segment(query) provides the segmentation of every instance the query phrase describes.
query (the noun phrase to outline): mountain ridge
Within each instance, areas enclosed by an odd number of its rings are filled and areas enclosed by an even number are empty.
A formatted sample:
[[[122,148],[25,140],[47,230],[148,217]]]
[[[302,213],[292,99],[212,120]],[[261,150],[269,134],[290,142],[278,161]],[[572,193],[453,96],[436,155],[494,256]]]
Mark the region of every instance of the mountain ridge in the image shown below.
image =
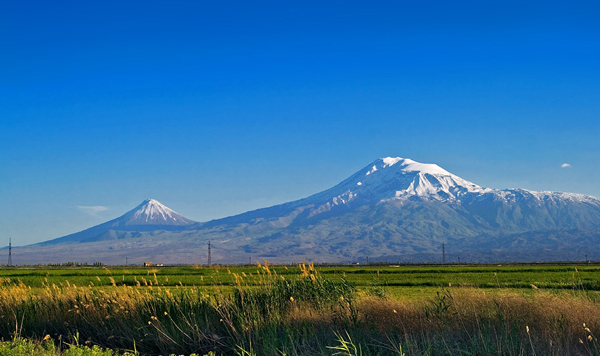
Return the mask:
[[[147,257],[160,256],[176,261],[202,254],[208,241],[213,241],[213,261],[224,263],[246,262],[248,257],[287,261],[303,258],[328,262],[348,262],[370,256],[372,260],[385,256],[409,256],[413,260],[435,256],[443,242],[463,254],[493,260],[494,256],[517,256],[521,259],[535,260],[544,245],[544,236],[555,236],[548,244],[554,247],[556,257],[574,255],[567,247],[576,235],[579,250],[600,255],[600,248],[596,249],[593,244],[600,245],[600,199],[580,194],[519,189],[499,189],[485,188],[457,176],[434,164],[426,164],[399,157],[386,157],[374,161],[335,186],[302,199],[205,222],[195,222],[183,217],[154,200],[148,200],[120,217],[78,233],[42,243],[37,245],[59,244],[82,250],[97,246],[96,253],[106,246],[113,246],[102,257],[134,252],[133,245]],[[532,239],[528,249],[527,239]]]
[[[600,208],[600,199],[590,196],[580,194],[544,191],[532,191],[524,189],[501,189],[483,188],[476,184],[463,179],[448,172],[436,165],[419,163],[408,159],[387,157],[376,160],[345,180],[331,188],[302,199],[270,207],[263,208],[232,216],[201,223],[205,227],[214,226],[222,222],[238,221],[256,215],[265,221],[265,216],[278,218],[294,216],[294,219],[302,215],[306,218],[312,218],[335,209],[346,206],[383,203],[422,200],[433,200],[448,203],[457,202],[476,207],[480,201],[494,201],[507,204],[514,203],[518,200],[529,200],[531,204],[536,205],[542,202],[571,201],[577,203],[588,203]],[[383,177],[375,177],[386,169],[395,166],[399,168]],[[417,170],[413,167],[428,167],[428,171]],[[375,181],[375,188],[371,189],[372,183],[368,180]]]

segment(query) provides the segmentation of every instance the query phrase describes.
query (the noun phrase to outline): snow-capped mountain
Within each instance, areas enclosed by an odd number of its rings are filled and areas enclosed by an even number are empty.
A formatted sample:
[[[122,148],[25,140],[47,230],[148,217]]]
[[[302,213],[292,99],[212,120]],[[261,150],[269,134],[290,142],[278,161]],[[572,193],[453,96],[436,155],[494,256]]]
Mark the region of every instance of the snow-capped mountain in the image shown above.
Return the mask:
[[[240,222],[253,216],[257,216],[260,223],[274,220],[291,222],[290,218],[282,220],[283,216],[289,217],[293,215],[295,220],[303,218],[316,220],[322,215],[327,216],[356,209],[360,206],[390,204],[397,206],[405,206],[409,204],[435,202],[458,209],[467,209],[475,216],[484,214],[476,219],[484,222],[489,220],[489,209],[504,211],[512,209],[521,210],[521,203],[527,206],[527,213],[542,213],[548,209],[561,209],[564,205],[577,204],[594,209],[600,209],[600,199],[586,195],[546,191],[538,192],[521,189],[497,189],[485,188],[461,178],[434,164],[426,164],[398,157],[387,157],[376,160],[334,187],[300,200],[268,208],[260,209],[228,218],[212,221],[206,224],[213,226],[222,222],[227,223],[231,220]],[[546,223],[550,223],[554,227],[561,224],[556,221],[567,219],[557,212],[541,219]],[[577,225],[578,218],[569,218],[573,224]],[[513,218],[520,220],[519,212]],[[567,213],[564,208],[561,213]],[[497,225],[494,221],[491,226]]]
[[[132,210],[117,218],[77,233],[41,243],[42,245],[53,244],[60,244],[78,242],[89,242],[105,240],[111,240],[134,236],[137,233],[145,231],[182,231],[185,227],[197,222],[185,218],[156,200],[152,199],[147,199]]]
[[[455,175],[434,164],[425,164],[403,158],[386,157],[373,162],[332,188],[299,200],[199,224],[185,218],[154,200],[148,200],[121,217],[80,232],[40,244],[46,246],[54,245],[53,259],[76,254],[84,261],[122,261],[125,256],[142,260],[159,258],[165,262],[188,263],[202,263],[197,259],[205,253],[207,241],[211,241],[213,248],[213,261],[224,263],[247,262],[249,257],[277,262],[293,262],[305,259],[324,262],[361,261],[368,255],[371,260],[402,261],[439,261],[441,243],[445,244],[448,258],[462,256],[463,260],[492,261],[570,260],[588,255],[600,261],[600,199],[586,195],[556,192],[485,188]]]
[[[482,194],[490,191],[450,173],[435,164],[423,164],[410,159],[386,157],[375,161],[334,187],[305,199],[301,200],[301,204],[314,204],[317,212],[327,211],[336,205],[347,204],[361,204],[382,202],[394,200],[399,201],[418,198],[442,201],[456,200],[468,194]]]
[[[114,220],[114,224],[111,226],[127,226],[150,225],[176,225],[180,226],[195,223],[195,222],[184,217],[154,199],[148,199],[134,209],[120,217]]]
[[[343,257],[349,260],[361,256],[424,256],[438,251],[442,243],[466,252],[488,240],[497,242],[509,236],[531,232],[600,228],[600,199],[579,194],[555,192],[536,192],[523,189],[497,189],[485,188],[461,178],[434,164],[424,164],[409,159],[386,157],[375,161],[332,188],[300,200],[197,225],[199,230],[212,235],[214,239],[227,239],[229,244],[237,244],[248,253],[273,255],[294,254],[313,256]],[[521,247],[516,253],[528,252]]]
[[[503,190],[484,188],[450,173],[437,165],[420,163],[412,160],[398,157],[386,157],[375,161],[344,181],[332,188],[299,201],[300,204],[314,204],[317,211],[326,211],[337,205],[348,204],[361,204],[411,200],[433,200],[442,202],[471,201],[490,195],[496,200],[507,202],[514,202],[520,197],[535,199],[541,202],[549,200],[556,201],[585,202],[596,205],[600,205],[600,200],[594,197],[578,194],[542,191],[538,192],[521,189],[507,189]]]

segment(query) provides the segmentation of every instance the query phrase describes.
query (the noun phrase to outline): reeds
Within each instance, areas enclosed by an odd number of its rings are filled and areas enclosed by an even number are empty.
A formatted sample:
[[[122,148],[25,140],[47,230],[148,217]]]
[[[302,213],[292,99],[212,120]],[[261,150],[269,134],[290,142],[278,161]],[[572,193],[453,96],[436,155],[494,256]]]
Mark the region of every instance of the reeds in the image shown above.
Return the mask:
[[[6,340],[24,337],[40,341],[48,335],[59,344],[74,343],[151,355],[162,354],[206,354],[212,351],[219,355],[423,355],[600,355],[597,333],[600,328],[600,306],[584,294],[558,294],[542,290],[526,295],[515,292],[489,293],[477,288],[452,287],[440,290],[434,297],[419,301],[386,297],[384,293],[358,293],[352,285],[343,280],[334,282],[319,275],[313,265],[300,264],[300,273],[292,277],[279,275],[267,263],[259,264],[253,273],[232,274],[236,284],[210,290],[193,287],[163,287],[155,275],[132,286],[120,285],[114,279],[109,286],[79,286],[66,281],[60,285],[44,283],[42,288],[33,289],[18,281],[3,280],[0,289],[0,335]]]
[[[76,335],[88,344],[123,350],[135,349],[148,354],[202,354],[214,351],[221,353],[230,353],[236,350],[253,348],[263,340],[271,338],[273,344],[260,347],[274,351],[279,345],[279,336],[295,310],[301,309],[319,312],[326,310],[336,311],[346,309],[353,297],[353,288],[345,282],[334,282],[320,278],[312,265],[302,265],[300,275],[292,279],[286,279],[278,275],[265,263],[251,276],[236,275],[236,285],[231,289],[227,288],[217,289],[210,292],[194,287],[168,288],[160,286],[157,279],[135,286],[117,285],[113,278],[109,287],[80,286],[66,282],[59,284],[44,284],[42,289],[33,290],[21,282],[5,281],[0,289],[0,334],[5,340],[18,335],[41,339],[47,334],[56,340],[74,340]]]
[[[541,291],[534,295],[527,296],[514,292],[487,294],[483,290],[472,288],[458,288],[441,292],[434,298],[418,302],[406,302],[399,300],[375,300],[371,298],[361,299],[356,306],[360,313],[360,323],[365,330],[376,330],[378,334],[394,335],[395,339],[401,341],[407,354],[437,354],[508,355],[598,355],[598,341],[591,330],[600,330],[600,309],[598,304],[586,298]]]

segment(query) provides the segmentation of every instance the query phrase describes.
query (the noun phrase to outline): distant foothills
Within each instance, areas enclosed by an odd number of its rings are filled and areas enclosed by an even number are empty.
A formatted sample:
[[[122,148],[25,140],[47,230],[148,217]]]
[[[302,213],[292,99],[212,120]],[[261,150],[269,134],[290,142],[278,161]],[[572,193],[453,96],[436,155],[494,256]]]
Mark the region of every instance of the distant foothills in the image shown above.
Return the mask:
[[[276,263],[294,263],[304,260],[318,263],[413,262],[438,262],[565,261],[600,260],[600,199],[591,196],[557,192],[483,188],[446,171],[437,165],[420,163],[409,159],[386,157],[375,161],[332,188],[299,200],[207,222],[196,222],[182,216],[151,198],[118,218],[77,233],[36,244],[12,249],[12,264],[84,263],[123,264],[141,264],[146,261],[168,264],[207,264],[209,244],[213,263],[245,263],[266,260]]]

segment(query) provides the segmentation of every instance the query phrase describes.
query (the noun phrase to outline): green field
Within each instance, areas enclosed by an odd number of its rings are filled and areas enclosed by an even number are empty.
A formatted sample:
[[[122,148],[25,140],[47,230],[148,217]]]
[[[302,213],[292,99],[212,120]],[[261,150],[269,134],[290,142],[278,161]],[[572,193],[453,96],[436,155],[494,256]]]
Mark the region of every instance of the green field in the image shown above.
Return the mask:
[[[428,286],[437,289],[450,286],[459,287],[533,289],[532,285],[541,289],[555,289],[600,291],[600,266],[596,265],[452,265],[372,265],[370,266],[315,266],[321,275],[336,281],[344,279],[360,288],[383,287],[392,291],[396,289],[405,291],[418,290]],[[104,286],[113,284],[133,286],[144,283],[163,286],[230,286],[235,284],[234,274],[255,275],[261,267],[251,266],[176,267],[42,267],[0,268],[0,279],[9,279],[14,282],[20,281],[30,287],[41,287],[45,284],[63,284],[67,282],[83,286]],[[299,274],[298,266],[271,266],[272,270],[281,276],[287,277]]]
[[[86,354],[85,348],[94,346],[97,354],[116,352],[145,355],[179,354],[256,355],[514,355],[580,355],[600,355],[600,345],[595,335],[600,328],[600,266],[592,264],[452,265],[401,265],[275,266],[257,264],[252,266],[94,267],[13,267],[0,269],[0,334],[4,342],[0,347],[0,355],[24,355],[29,353],[5,351],[15,347],[29,347],[49,355]]]

